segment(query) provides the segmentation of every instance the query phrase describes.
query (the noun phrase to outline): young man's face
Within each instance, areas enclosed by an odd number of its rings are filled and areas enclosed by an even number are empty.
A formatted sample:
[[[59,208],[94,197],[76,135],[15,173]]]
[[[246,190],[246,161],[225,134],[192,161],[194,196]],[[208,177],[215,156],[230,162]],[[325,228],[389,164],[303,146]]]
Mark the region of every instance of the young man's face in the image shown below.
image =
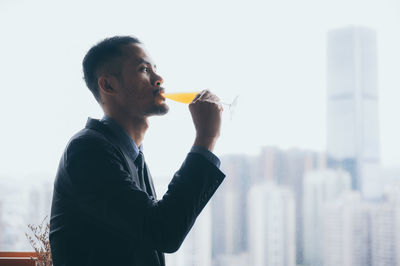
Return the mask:
[[[141,44],[129,44],[123,48],[124,53],[124,57],[121,61],[121,65],[120,74],[118,80],[118,101],[119,107],[123,108],[123,112],[130,116],[134,116],[145,117],[153,115],[162,115],[168,112],[169,108],[165,102],[165,98],[160,95],[163,90],[161,86],[163,82],[163,78],[156,73],[156,67],[146,52]]]

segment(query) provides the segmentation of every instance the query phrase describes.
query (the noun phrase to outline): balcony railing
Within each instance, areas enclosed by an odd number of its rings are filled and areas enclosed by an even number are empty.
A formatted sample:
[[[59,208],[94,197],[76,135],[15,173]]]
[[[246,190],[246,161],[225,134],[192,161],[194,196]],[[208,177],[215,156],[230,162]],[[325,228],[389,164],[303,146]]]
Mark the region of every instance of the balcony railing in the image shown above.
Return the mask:
[[[36,264],[34,260],[31,258],[36,258],[37,256],[35,252],[0,252],[0,265],[3,266],[35,266]]]

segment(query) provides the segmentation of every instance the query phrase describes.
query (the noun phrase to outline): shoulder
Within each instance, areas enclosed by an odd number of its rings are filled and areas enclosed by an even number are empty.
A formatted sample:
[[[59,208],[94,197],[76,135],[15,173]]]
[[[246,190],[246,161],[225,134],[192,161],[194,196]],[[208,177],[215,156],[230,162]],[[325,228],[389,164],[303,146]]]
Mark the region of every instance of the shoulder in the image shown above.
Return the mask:
[[[71,138],[65,149],[60,169],[66,172],[71,179],[80,182],[89,181],[94,178],[98,179],[107,175],[113,176],[120,171],[128,172],[128,166],[123,154],[117,146],[116,146],[102,134],[92,129],[83,129]]]
[[[69,141],[65,149],[64,154],[66,160],[76,156],[80,157],[81,156],[85,157],[90,156],[98,156],[108,154],[114,155],[119,154],[118,148],[104,135],[102,133],[92,129],[84,128],[73,136]]]

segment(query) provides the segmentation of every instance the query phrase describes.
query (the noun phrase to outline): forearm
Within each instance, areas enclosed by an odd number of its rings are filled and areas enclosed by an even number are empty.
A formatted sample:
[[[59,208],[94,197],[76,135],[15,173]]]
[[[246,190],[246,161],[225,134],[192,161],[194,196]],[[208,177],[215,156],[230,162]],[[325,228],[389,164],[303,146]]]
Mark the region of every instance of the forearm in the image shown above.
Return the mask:
[[[173,252],[177,250],[183,241],[198,216],[216,190],[223,180],[225,176],[220,170],[200,154],[190,153],[180,169],[174,176],[169,185],[168,190],[154,209],[150,210],[151,214],[148,218],[149,222],[144,224],[149,227],[144,231],[152,235],[157,249],[164,252]]]

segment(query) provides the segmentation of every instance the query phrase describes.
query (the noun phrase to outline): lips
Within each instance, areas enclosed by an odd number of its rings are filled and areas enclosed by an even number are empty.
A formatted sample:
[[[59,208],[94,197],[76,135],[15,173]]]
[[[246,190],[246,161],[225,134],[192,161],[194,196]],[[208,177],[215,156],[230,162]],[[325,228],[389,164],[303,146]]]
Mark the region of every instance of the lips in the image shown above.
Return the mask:
[[[165,97],[163,95],[165,91],[164,88],[158,88],[154,90],[153,93],[156,98],[158,96],[159,97],[164,101],[165,101]]]

